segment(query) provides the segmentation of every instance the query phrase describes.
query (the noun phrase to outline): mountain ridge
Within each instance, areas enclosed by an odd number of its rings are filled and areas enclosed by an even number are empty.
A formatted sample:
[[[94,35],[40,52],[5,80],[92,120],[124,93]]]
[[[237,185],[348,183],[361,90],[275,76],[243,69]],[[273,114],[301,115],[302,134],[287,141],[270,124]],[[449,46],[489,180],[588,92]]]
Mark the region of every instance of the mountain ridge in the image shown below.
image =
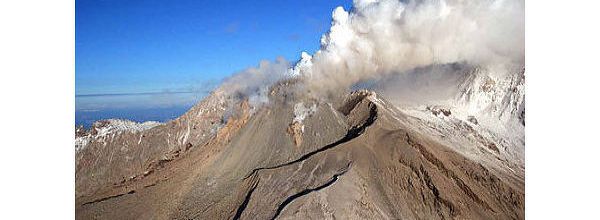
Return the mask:
[[[269,94],[270,103],[261,107],[250,106],[247,101],[231,99],[217,91],[179,118],[150,129],[118,135],[107,142],[94,142],[82,152],[78,152],[76,177],[78,182],[76,215],[78,219],[97,218],[221,219],[276,218],[327,218],[335,216],[349,218],[440,218],[524,218],[524,172],[512,172],[511,169],[522,169],[517,165],[507,170],[503,166],[514,163],[503,151],[477,146],[470,148],[477,152],[476,156],[468,156],[452,142],[437,138],[430,132],[428,123],[448,123],[453,126],[459,125],[475,134],[479,133],[475,126],[449,115],[431,113],[419,112],[398,108],[373,92],[362,90],[353,92],[337,105],[309,98],[301,94],[288,93],[296,84],[283,82],[272,87]],[[140,142],[157,140],[163,144],[137,145],[132,153],[144,155],[132,160],[143,164],[132,170],[115,168],[129,164],[118,160],[125,142],[133,145],[131,137]],[[94,175],[95,171],[116,181],[126,173],[134,173],[130,178],[119,181],[90,184],[81,175]],[[297,120],[299,112],[297,103],[304,103],[315,108],[301,120]],[[288,128],[300,122],[302,141],[299,145]],[[107,163],[86,164],[84,158],[110,158]],[[335,193],[343,189],[356,193],[343,194]]]

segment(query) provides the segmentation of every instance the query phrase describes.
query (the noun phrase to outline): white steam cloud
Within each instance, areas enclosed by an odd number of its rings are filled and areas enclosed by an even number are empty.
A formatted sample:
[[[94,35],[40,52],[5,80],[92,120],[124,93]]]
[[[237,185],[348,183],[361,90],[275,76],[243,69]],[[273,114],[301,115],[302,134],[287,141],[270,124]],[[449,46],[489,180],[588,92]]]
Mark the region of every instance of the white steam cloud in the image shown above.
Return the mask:
[[[270,86],[283,79],[289,77],[287,73],[290,69],[291,65],[288,61],[281,57],[272,62],[265,60],[261,61],[257,67],[252,67],[239,72],[224,80],[224,81],[218,90],[223,93],[227,94],[235,99],[248,99],[250,105],[255,107],[268,102],[268,91]]]
[[[301,78],[305,85],[301,88],[306,88],[313,95],[322,96],[324,92],[334,92],[350,88],[362,83],[379,80],[378,89],[391,93],[415,94],[424,89],[441,93],[431,95],[437,97],[450,93],[444,89],[456,81],[462,68],[453,65],[478,66],[493,69],[519,69],[524,65],[524,0],[483,0],[477,1],[455,0],[425,0],[421,1],[379,0],[354,0],[354,5],[350,13],[339,6],[332,12],[332,24],[328,33],[321,37],[321,49],[312,55],[302,51],[300,60],[293,66],[283,58],[279,58],[273,62],[262,61],[259,66],[242,71],[227,79],[219,89],[238,99],[248,99],[253,107],[268,102],[268,91],[270,86],[281,80],[293,77]],[[381,81],[395,81],[386,83]]]
[[[292,74],[304,76],[313,90],[347,88],[358,82],[394,73],[402,72],[430,65],[461,62],[476,66],[497,67],[520,66],[524,64],[524,0],[492,0],[474,1],[452,0],[410,1],[406,2],[395,0],[355,0],[352,12],[347,12],[341,6],[335,9],[332,16],[333,20],[329,33],[321,38],[321,49],[312,56],[305,53],[295,67],[290,70]]]

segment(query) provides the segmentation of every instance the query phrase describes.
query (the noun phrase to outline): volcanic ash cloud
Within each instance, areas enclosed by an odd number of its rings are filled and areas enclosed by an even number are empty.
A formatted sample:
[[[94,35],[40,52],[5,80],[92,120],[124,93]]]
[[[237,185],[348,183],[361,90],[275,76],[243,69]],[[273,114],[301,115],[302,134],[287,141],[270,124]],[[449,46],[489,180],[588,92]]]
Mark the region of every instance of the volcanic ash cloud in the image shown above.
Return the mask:
[[[514,0],[486,1],[414,1],[402,2],[395,0],[355,0],[353,10],[348,12],[341,7],[336,8],[332,15],[332,25],[328,33],[321,38],[321,49],[311,56],[303,53],[302,58],[291,70],[292,75],[306,76],[313,90],[333,90],[339,88],[347,88],[360,81],[378,77],[391,73],[396,73],[430,65],[461,62],[476,66],[485,66],[490,68],[520,66],[524,64],[524,1]]]

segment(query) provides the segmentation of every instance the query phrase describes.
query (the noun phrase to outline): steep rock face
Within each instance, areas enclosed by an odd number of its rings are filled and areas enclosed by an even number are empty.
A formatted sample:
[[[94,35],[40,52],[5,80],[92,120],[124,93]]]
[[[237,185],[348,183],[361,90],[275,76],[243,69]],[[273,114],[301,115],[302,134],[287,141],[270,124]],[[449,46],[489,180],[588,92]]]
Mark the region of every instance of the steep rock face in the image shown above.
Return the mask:
[[[524,69],[516,70],[511,72],[495,74],[489,70],[480,68],[476,68],[466,75],[459,86],[459,91],[456,95],[457,105],[465,108],[468,113],[475,114],[484,115],[497,118],[504,122],[511,120],[516,120],[524,125],[524,116],[525,98],[524,87],[525,80]]]
[[[519,173],[493,168],[476,157],[467,157],[457,152],[455,146],[450,146],[431,137],[431,133],[425,132],[425,123],[419,123],[415,117],[395,107],[372,92],[360,91],[352,93],[338,106],[316,100],[290,96],[275,88],[270,93],[272,102],[251,114],[243,114],[248,107],[240,107],[242,113],[235,114],[217,134],[207,138],[203,147],[192,147],[185,154],[159,165],[154,171],[120,184],[108,186],[103,190],[78,199],[76,213],[78,219],[276,219],[324,219],[342,218],[347,219],[524,219],[524,177]],[[289,124],[302,122],[303,130],[300,134],[303,141],[299,145],[288,131]],[[298,115],[294,107],[301,102],[306,106],[315,106],[315,110],[301,120],[295,120]],[[165,124],[148,130],[163,134]],[[190,110],[183,118],[193,115]],[[224,142],[218,137],[226,137]]]

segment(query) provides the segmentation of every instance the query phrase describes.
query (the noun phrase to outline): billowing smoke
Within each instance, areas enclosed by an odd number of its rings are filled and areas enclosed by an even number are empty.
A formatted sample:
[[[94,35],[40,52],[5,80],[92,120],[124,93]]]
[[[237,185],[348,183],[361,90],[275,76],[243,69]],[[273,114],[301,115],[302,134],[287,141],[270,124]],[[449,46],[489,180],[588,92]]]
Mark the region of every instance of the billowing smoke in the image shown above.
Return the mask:
[[[314,91],[347,88],[359,82],[375,78],[380,78],[388,74],[409,71],[417,68],[440,64],[463,63],[475,66],[485,66],[491,68],[501,68],[507,66],[520,66],[524,64],[524,0],[491,0],[473,1],[451,0],[400,1],[396,0],[355,0],[352,10],[348,12],[341,7],[335,9],[332,16],[333,20],[330,31],[321,38],[321,49],[312,56],[303,53],[302,58],[290,72],[305,77],[310,88]]]
[[[256,107],[268,102],[268,88],[276,82],[289,77],[288,72],[291,66],[291,64],[283,58],[279,57],[273,62],[265,60],[261,61],[257,67],[252,67],[239,72],[224,80],[224,81],[218,90],[232,98],[241,100],[242,99],[248,99],[251,106]]]
[[[275,62],[262,61],[259,66],[242,71],[225,80],[220,90],[240,99],[248,99],[253,107],[268,102],[269,87],[279,81],[291,77],[299,78],[306,84],[301,87],[308,89],[309,93],[315,96],[329,95],[371,82],[378,82],[369,88],[387,93],[390,98],[410,102],[410,98],[425,99],[437,99],[453,92],[445,90],[455,88],[456,82],[467,67],[484,67],[490,69],[508,69],[521,68],[524,64],[524,0],[482,0],[478,1],[448,0],[401,1],[396,0],[354,0],[353,8],[349,12],[338,6],[332,13],[332,24],[328,33],[321,38],[321,49],[311,55],[305,52],[301,53],[301,60],[292,65],[283,58],[278,58]],[[432,97],[423,97],[425,93]]]

